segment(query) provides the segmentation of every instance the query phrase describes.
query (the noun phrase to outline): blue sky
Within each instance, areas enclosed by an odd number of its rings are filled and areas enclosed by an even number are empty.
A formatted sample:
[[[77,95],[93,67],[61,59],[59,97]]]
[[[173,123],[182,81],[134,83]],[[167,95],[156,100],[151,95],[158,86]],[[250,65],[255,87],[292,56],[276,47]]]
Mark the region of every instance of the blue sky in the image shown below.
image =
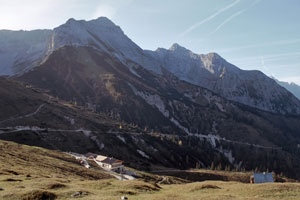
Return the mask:
[[[175,42],[197,53],[217,52],[227,60],[243,69],[250,70],[255,69],[263,71],[267,75],[272,75],[281,80],[300,83],[300,0],[176,0],[75,0],[0,0],[0,29],[11,29],[15,30],[22,29],[28,30],[40,28],[53,28],[65,22],[68,18],[83,19],[89,20],[101,16],[106,16],[120,26],[131,39],[144,49],[154,50],[158,47],[168,48]]]

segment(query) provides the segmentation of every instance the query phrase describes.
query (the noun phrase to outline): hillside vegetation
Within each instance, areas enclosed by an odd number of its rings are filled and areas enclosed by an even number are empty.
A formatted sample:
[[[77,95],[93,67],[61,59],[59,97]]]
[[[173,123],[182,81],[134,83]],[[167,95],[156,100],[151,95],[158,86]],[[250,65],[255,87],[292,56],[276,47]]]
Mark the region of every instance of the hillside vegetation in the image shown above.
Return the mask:
[[[73,199],[77,197],[81,199],[102,200],[111,200],[120,199],[121,196],[127,196],[130,200],[145,199],[153,200],[156,199],[174,200],[209,199],[213,200],[222,199],[255,199],[259,200],[276,199],[284,199],[295,200],[300,198],[300,184],[296,183],[279,183],[255,185],[236,182],[208,181],[200,182],[189,182],[181,179],[169,177],[164,177],[136,171],[142,177],[132,181],[120,181],[115,179],[99,168],[94,165],[91,169],[87,169],[82,166],[73,158],[62,152],[43,149],[43,148],[27,146],[5,141],[0,141],[0,199],[20,199],[24,200],[43,199]],[[167,178],[170,182],[164,182]]]

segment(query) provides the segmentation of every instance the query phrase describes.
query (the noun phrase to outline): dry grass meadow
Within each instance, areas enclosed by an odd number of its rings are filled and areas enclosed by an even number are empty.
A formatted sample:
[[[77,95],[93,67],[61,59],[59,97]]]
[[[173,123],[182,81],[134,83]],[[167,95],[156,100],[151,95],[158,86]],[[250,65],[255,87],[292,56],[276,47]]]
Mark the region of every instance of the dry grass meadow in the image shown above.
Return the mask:
[[[282,183],[260,184],[255,185],[231,181],[208,181],[187,183],[174,178],[175,182],[180,184],[157,184],[163,178],[157,175],[145,174],[145,177],[131,181],[120,181],[113,178],[100,169],[95,167],[91,169],[86,169],[78,164],[76,160],[61,152],[48,150],[36,147],[30,147],[0,140],[0,199],[16,200],[73,199],[108,200],[114,200],[121,199],[121,196],[127,196],[129,200],[199,200],[239,200],[274,200],[278,199],[295,200],[300,200],[300,183]]]

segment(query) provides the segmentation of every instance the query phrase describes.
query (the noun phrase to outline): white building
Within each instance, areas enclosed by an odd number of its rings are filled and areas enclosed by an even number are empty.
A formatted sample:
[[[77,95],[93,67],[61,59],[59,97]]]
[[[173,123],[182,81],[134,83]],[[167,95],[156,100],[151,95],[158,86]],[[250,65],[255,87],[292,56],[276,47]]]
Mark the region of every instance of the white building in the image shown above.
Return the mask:
[[[118,173],[124,172],[124,168],[123,161],[121,160],[100,155],[92,154],[93,153],[88,153],[86,156],[88,159],[93,160],[102,168],[109,171],[120,172]]]

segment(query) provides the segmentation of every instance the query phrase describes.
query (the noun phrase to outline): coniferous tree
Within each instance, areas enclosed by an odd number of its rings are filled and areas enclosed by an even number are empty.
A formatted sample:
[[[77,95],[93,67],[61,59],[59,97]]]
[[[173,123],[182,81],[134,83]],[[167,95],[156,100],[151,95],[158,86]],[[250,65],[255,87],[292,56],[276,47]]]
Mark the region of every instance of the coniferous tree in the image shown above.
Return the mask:
[[[220,162],[218,166],[217,165],[217,170],[222,170],[222,164]]]
[[[210,169],[213,170],[215,169],[214,162],[212,162],[211,165]]]

